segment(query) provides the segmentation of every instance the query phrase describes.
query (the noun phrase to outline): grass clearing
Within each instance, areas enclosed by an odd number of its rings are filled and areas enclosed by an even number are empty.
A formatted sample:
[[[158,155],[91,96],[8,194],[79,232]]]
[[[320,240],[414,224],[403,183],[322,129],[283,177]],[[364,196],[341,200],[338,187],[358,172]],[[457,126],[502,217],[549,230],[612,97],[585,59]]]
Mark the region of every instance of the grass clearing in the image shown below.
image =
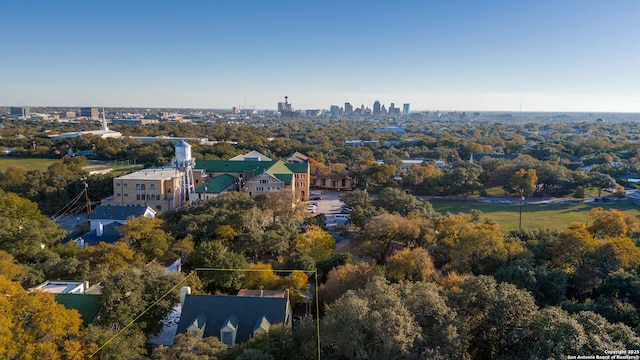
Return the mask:
[[[572,221],[587,222],[588,212],[594,208],[601,207],[607,210],[613,208],[635,216],[640,216],[640,209],[632,204],[625,202],[617,202],[600,204],[568,203],[540,204],[525,203],[522,208],[522,228],[527,229],[547,229],[564,230]],[[482,211],[482,220],[488,219],[499,225],[502,230],[506,232],[518,228],[519,222],[520,204],[516,201],[511,204],[482,203],[475,201],[448,201],[430,200],[435,210],[444,214],[448,212],[469,214],[473,208]]]
[[[32,158],[0,157],[0,171],[4,171],[11,166],[18,166],[24,168],[28,170],[35,170],[46,171],[48,167],[58,160],[54,159]]]

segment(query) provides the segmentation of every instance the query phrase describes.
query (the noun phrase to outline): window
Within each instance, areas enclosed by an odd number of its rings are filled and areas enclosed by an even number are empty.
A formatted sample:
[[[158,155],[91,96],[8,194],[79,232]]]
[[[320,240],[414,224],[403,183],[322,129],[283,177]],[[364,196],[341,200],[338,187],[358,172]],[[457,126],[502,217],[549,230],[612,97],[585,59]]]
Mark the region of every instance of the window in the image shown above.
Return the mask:
[[[256,190],[256,192],[264,192],[264,187],[257,187]]]
[[[226,345],[229,347],[231,347],[234,345],[233,340],[233,332],[231,331],[221,331],[221,341]]]
[[[155,190],[155,184],[150,184],[149,187],[150,190]]]
[[[122,195],[119,193],[117,193],[117,196],[120,197]]]
[[[123,186],[126,187],[128,186],[128,183],[124,183]]]
[[[126,193],[125,192],[124,197],[128,197],[128,193]]]
[[[120,184],[121,183],[116,183],[116,187],[117,185],[119,188]]]
[[[136,194],[136,200],[144,200],[140,197],[142,197],[141,194]]]
[[[268,184],[269,182],[269,180],[267,179],[260,179],[260,184]]]

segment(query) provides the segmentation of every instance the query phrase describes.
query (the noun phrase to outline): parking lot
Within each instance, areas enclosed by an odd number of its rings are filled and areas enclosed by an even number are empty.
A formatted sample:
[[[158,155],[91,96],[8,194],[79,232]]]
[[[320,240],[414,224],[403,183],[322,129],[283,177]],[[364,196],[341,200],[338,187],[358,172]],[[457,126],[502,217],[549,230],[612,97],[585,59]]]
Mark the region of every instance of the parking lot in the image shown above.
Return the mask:
[[[339,199],[340,192],[335,191],[313,191],[313,193],[319,192],[322,200],[311,200],[306,203],[317,203],[317,210],[316,214],[323,213],[329,217],[330,213],[331,214],[339,213],[342,203]],[[314,195],[311,195],[310,198],[314,197]]]

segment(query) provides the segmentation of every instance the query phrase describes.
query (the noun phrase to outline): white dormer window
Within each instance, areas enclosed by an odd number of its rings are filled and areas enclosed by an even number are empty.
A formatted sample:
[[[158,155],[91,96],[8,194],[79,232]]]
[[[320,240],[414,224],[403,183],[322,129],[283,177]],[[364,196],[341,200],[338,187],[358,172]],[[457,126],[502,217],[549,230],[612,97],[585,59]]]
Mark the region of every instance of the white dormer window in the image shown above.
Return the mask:
[[[238,323],[238,319],[236,315],[232,315],[224,321],[222,326],[220,329],[220,339],[223,343],[229,347],[235,346],[237,331]]]
[[[271,325],[268,319],[263,315],[257,322],[254,328],[253,333],[253,337],[263,333],[268,333]]]

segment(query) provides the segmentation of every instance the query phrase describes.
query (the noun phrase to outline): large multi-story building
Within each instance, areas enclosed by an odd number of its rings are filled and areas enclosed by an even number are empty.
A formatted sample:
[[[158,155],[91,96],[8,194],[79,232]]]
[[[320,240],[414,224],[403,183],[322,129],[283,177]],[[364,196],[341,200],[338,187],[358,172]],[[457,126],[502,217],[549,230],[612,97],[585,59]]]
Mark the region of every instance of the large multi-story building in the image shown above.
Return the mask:
[[[80,109],[80,117],[85,117],[94,119],[98,119],[99,117],[99,109],[94,107],[83,107],[81,108]]]
[[[257,157],[256,152],[252,152],[250,157],[245,156],[228,160],[196,160],[194,175],[196,186],[196,191],[203,200],[216,196],[222,191],[242,191],[251,196],[276,191],[291,191],[297,200],[308,201],[309,191],[310,168],[308,163],[287,163],[281,160],[272,160],[261,154]]]
[[[102,200],[102,205],[135,206],[147,206],[159,211],[175,209],[181,205],[182,200],[180,192],[182,187],[182,182],[184,178],[184,173],[173,167],[165,167],[161,168],[150,168],[139,171],[118,177],[113,180],[113,187],[114,195],[108,198]]]
[[[410,112],[410,105],[409,103],[405,103],[404,105],[403,103],[403,111],[402,115],[405,116],[409,116]]]
[[[377,100],[376,100],[373,105],[373,115],[376,116],[382,115],[381,114],[381,105],[379,101]]]
[[[331,105],[330,110],[330,114],[331,118],[339,118],[340,116],[340,110],[339,106],[335,105]]]
[[[12,118],[17,118],[26,119],[30,118],[31,113],[30,112],[30,108],[26,107],[10,107],[9,116]]]
[[[346,102],[344,106],[344,116],[346,117],[350,116],[353,112],[353,106],[348,102]]]

